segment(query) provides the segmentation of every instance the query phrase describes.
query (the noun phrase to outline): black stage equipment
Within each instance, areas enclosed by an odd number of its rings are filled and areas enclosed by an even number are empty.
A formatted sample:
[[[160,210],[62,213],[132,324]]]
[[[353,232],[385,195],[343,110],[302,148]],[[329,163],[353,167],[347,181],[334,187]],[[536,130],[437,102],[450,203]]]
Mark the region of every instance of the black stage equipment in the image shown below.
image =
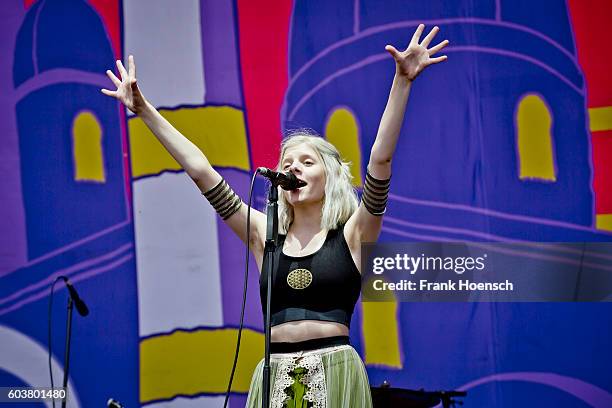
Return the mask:
[[[437,391],[413,390],[397,388],[392,388],[389,383],[385,381],[381,387],[371,387],[372,399],[374,408],[385,408],[389,407],[408,408],[429,408],[437,406],[441,403],[444,408],[456,407],[456,404],[463,405],[463,402],[455,399],[457,397],[465,397],[468,393],[464,391]]]

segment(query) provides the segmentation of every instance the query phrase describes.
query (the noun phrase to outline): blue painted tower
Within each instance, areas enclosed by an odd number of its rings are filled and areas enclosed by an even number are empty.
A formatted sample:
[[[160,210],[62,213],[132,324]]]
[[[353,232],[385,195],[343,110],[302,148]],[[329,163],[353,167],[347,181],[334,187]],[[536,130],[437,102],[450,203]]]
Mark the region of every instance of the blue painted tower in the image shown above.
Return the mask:
[[[18,34],[13,73],[14,85],[19,91],[21,98],[16,105],[21,161],[22,186],[27,228],[28,257],[32,259],[80,240],[111,227],[129,218],[125,188],[126,180],[120,128],[120,118],[116,102],[100,93],[104,71],[113,65],[114,57],[100,18],[88,4],[80,0],[47,0],[38,2],[30,8]]]

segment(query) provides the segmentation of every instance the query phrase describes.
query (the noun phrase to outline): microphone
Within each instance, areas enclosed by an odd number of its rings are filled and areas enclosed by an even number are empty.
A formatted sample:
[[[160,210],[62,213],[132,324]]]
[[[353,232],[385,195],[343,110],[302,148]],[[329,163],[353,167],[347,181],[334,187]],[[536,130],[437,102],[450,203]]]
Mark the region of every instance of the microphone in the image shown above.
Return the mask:
[[[293,190],[302,187],[308,184],[303,181],[298,179],[293,173],[289,172],[277,172],[267,168],[263,167],[258,167],[257,172],[270,180],[275,185],[279,186],[285,190]]]
[[[76,290],[70,282],[66,276],[60,276],[61,279],[64,280],[66,286],[69,292],[70,296],[74,302],[78,313],[82,316],[87,316],[89,313],[89,309],[83,301],[79,296]]]
[[[123,408],[123,406],[120,402],[113,399],[114,398],[109,398],[109,399],[107,402],[107,407],[110,408]]]

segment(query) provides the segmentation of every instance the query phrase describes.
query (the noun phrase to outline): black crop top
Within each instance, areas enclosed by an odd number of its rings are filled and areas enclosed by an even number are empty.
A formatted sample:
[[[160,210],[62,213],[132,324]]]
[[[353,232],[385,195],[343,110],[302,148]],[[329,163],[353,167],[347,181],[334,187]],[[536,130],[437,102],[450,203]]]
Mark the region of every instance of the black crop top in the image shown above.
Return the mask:
[[[353,260],[343,233],[343,228],[329,231],[322,247],[313,254],[297,257],[285,255],[282,250],[286,236],[279,235],[279,242],[274,255],[273,287],[271,311],[272,315],[271,322],[272,326],[291,321],[306,320],[316,320],[337,322],[349,326],[354,307],[359,297],[361,286],[361,276]],[[267,294],[267,260],[263,265],[260,280],[260,294],[264,316]]]

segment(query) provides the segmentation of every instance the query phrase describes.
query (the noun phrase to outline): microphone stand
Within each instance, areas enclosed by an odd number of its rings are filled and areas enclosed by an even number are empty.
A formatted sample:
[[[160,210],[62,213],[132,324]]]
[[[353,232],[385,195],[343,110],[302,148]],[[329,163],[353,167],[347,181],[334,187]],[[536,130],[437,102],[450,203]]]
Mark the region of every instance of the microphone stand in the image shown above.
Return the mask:
[[[265,318],[264,322],[265,328],[265,352],[262,383],[263,387],[262,404],[262,408],[269,408],[270,404],[270,375],[271,371],[270,364],[271,317],[272,274],[273,268],[274,254],[277,246],[278,230],[278,184],[272,179],[268,195],[266,238],[264,250],[264,263],[266,266],[267,292]]]
[[[68,380],[70,355],[71,335],[72,316],[73,308],[73,301],[71,296],[68,296],[67,317],[66,342],[65,347],[63,385],[63,387],[66,393],[64,398],[62,400],[62,408],[65,408],[68,396],[67,390],[68,390],[67,384]]]

